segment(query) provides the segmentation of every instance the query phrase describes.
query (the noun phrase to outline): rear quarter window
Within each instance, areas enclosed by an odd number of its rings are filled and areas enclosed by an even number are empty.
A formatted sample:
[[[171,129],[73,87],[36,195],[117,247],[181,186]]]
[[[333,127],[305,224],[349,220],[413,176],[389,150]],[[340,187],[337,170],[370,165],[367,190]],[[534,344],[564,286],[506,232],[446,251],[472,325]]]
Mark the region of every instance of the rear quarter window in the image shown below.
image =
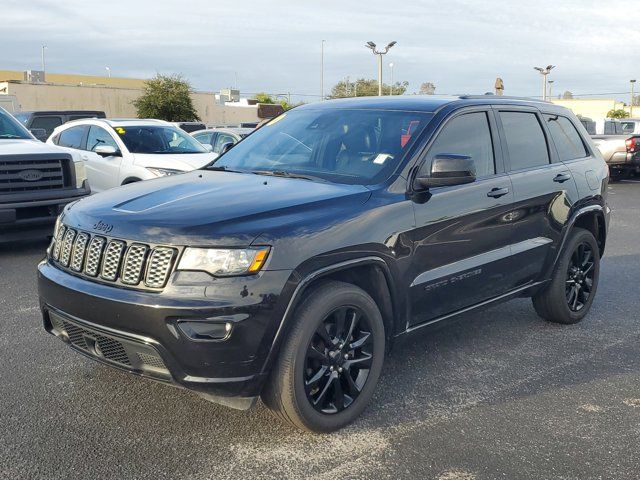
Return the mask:
[[[588,156],[589,154],[580,135],[571,121],[567,118],[562,116],[544,114],[544,118],[552,139],[557,151],[560,161],[567,161]]]

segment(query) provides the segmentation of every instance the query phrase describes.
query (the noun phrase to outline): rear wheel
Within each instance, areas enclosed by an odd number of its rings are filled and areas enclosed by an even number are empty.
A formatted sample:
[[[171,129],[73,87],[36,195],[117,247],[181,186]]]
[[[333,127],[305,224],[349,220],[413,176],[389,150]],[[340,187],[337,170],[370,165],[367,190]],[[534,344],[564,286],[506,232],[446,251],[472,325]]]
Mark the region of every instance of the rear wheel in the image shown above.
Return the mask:
[[[295,313],[296,321],[283,346],[278,359],[262,397],[264,402],[278,417],[299,428],[316,432],[327,432],[337,430],[357,418],[370,401],[382,368],[385,346],[384,327],[381,315],[374,300],[363,290],[353,285],[340,282],[328,282],[314,290]]]
[[[549,321],[566,324],[576,323],[583,319],[591,307],[596,291],[598,283],[600,258],[598,245],[592,233],[585,229],[575,228],[572,232],[562,253],[550,284],[542,291],[533,297],[533,305],[539,315]]]

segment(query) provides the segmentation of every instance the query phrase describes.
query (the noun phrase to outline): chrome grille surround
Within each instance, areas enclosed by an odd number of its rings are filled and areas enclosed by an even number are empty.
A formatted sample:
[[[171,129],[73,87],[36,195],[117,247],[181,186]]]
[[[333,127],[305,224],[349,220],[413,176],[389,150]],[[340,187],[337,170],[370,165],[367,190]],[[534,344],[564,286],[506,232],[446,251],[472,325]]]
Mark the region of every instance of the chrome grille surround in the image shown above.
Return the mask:
[[[105,238],[97,236],[92,238],[89,246],[85,268],[84,273],[92,277],[96,277],[98,273],[101,259],[102,255],[103,248],[106,242]]]
[[[82,271],[85,255],[87,244],[89,238],[88,234],[84,232],[80,232],[76,237],[76,239],[73,250],[71,262],[70,266],[72,270],[79,272]]]
[[[92,234],[88,232],[74,230],[65,225],[60,225],[50,249],[50,259],[55,266],[91,281],[106,284],[117,285],[121,287],[152,291],[160,291],[165,287],[183,248],[152,244],[147,244]]]
[[[60,251],[62,246],[65,230],[66,232],[66,228],[64,225],[60,225],[55,238],[55,244],[53,250],[53,257],[54,261],[59,259]]]
[[[75,230],[69,228],[64,235],[60,255],[60,263],[65,267],[69,265],[73,244],[74,239],[76,234]]]
[[[125,248],[125,244],[123,241],[115,240],[111,240],[108,244],[103,257],[101,273],[101,277],[106,280],[113,281],[117,278],[120,268],[123,252]]]
[[[152,288],[159,288],[165,285],[171,270],[176,251],[172,248],[166,247],[156,247],[151,254],[145,278],[145,285]]]
[[[131,285],[137,285],[140,281],[143,274],[143,269],[148,249],[146,245],[134,243],[129,246],[125,258],[124,266],[121,279],[123,283]]]

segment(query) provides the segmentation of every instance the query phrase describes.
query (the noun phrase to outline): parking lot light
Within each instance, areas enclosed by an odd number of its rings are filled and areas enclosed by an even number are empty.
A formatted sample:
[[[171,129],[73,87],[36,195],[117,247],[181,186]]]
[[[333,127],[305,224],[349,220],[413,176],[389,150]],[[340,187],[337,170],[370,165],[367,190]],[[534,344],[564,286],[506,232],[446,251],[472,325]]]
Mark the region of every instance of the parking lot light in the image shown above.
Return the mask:
[[[364,45],[368,48],[372,50],[373,54],[378,56],[378,96],[382,96],[382,61],[383,55],[387,54],[390,48],[391,48],[398,42],[394,41],[390,42],[384,49],[385,50],[378,51],[375,42],[369,41]]]
[[[544,68],[540,67],[532,67],[536,70],[542,75],[543,83],[542,96],[542,100],[545,101],[547,100],[547,77],[552,69],[556,67],[553,65],[548,65],[548,66]]]

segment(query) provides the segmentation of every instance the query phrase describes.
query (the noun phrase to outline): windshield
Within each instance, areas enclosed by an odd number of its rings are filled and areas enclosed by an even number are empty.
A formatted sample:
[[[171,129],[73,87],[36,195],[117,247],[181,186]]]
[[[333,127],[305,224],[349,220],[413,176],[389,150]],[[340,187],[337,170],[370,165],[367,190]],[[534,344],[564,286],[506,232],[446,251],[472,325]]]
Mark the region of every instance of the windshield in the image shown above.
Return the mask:
[[[170,126],[146,126],[117,126],[113,128],[128,149],[130,153],[147,154],[199,154],[208,152],[199,142],[189,135],[176,127]]]
[[[323,110],[301,109],[284,113],[247,137],[222,156],[211,167],[260,173],[272,173],[314,177],[339,183],[360,184],[373,184],[381,182],[388,178],[398,165],[411,140],[415,139],[432,117],[432,113],[379,110]]]
[[[1,108],[0,109],[0,139],[32,139],[32,137],[26,129],[14,118],[8,113]]]
[[[30,115],[31,114],[25,113],[14,113],[13,116],[20,122],[25,126],[27,125]]]

